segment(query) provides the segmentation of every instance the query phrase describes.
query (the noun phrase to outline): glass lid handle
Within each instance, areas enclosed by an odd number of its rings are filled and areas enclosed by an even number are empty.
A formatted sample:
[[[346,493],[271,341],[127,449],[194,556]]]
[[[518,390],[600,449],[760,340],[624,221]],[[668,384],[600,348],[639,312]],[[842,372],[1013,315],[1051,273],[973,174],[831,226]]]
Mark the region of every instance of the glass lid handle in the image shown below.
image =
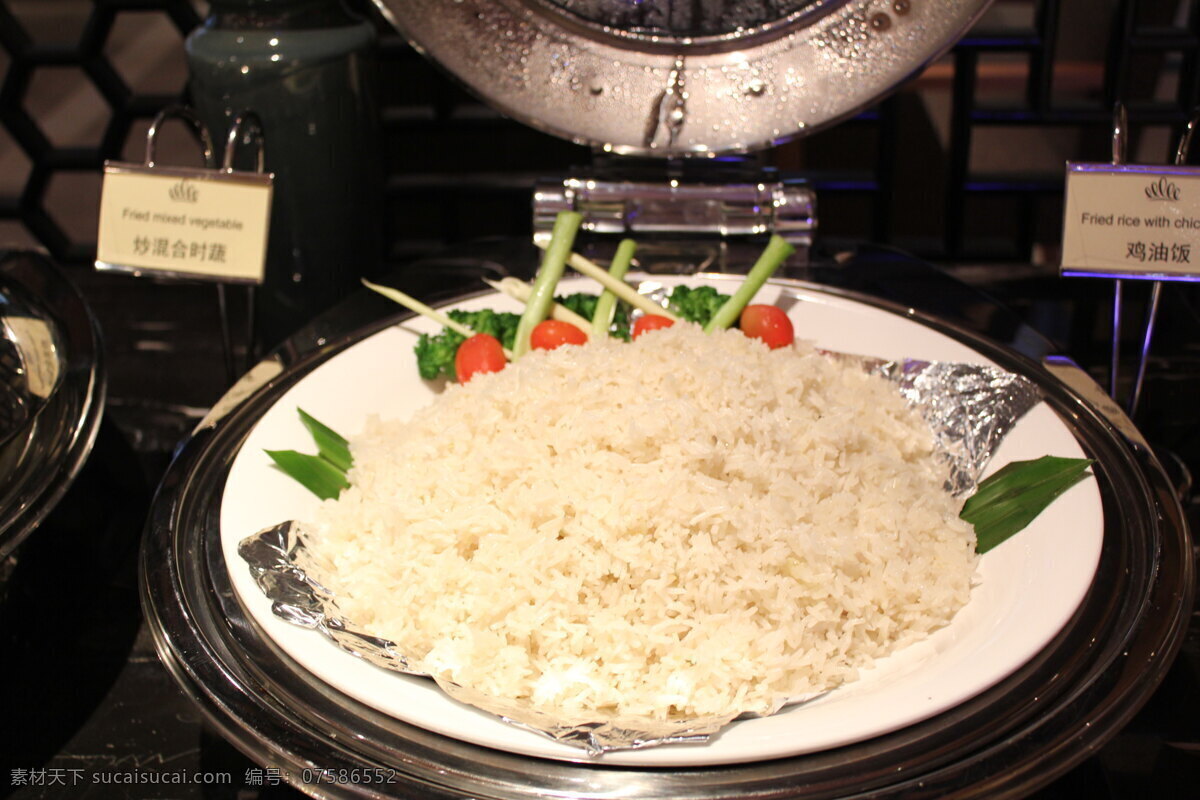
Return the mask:
[[[569,178],[556,182],[546,181],[536,187],[533,206],[535,241],[548,238],[558,212],[571,209],[584,215],[583,229],[591,236],[616,238],[625,237],[644,239],[681,238],[718,241],[761,241],[776,233],[786,239],[796,248],[795,262],[805,263],[817,226],[815,192],[804,182],[782,180],[768,173],[759,181],[716,183],[675,180],[642,180],[617,177]]]

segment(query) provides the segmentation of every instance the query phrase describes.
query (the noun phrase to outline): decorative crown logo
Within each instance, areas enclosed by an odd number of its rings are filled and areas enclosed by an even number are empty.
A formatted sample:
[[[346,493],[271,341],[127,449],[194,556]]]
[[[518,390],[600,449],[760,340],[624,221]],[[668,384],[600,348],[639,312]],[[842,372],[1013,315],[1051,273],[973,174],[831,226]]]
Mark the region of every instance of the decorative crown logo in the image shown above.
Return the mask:
[[[1152,200],[1163,200],[1178,201],[1180,197],[1180,192],[1179,187],[1162,175],[1157,181],[1150,184],[1144,189],[1145,195]]]
[[[198,192],[195,186],[187,179],[183,179],[169,189],[169,196],[172,201],[195,203],[198,199]]]

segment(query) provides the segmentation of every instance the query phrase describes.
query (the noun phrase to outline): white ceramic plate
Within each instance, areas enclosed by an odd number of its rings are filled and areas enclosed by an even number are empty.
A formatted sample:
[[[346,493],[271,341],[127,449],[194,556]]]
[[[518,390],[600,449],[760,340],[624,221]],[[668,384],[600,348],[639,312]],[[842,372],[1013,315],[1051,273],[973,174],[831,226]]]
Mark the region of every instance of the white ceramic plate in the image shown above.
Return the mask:
[[[1070,619],[1092,582],[1104,537],[1101,502],[1096,480],[1090,477],[1067,492],[1026,529],[982,558],[979,587],[948,627],[878,663],[854,683],[771,717],[736,722],[705,745],[675,745],[606,754],[602,763],[649,766],[694,766],[746,762],[812,752],[870,738],[919,722],[967,700],[1011,674],[1044,647]],[[418,333],[438,328],[425,319],[413,319],[363,340],[312,371],[265,413],[235,458],[224,492],[221,514],[222,545],[234,587],[249,613],[292,658],[323,680],[365,704],[426,729],[472,743],[521,754],[555,759],[588,760],[582,751],[508,725],[487,714],[448,699],[430,680],[384,671],[342,651],[318,633],[276,619],[235,548],[242,538],[286,519],[304,519],[319,501],[272,466],[263,449],[308,449],[311,440],[295,413],[298,406],[347,436],[359,432],[368,414],[402,419],[434,398],[434,389],[418,378],[412,349]],[[770,283],[755,299],[788,308],[798,335],[828,349],[881,357],[989,363],[980,353],[911,319],[841,297]],[[988,468],[1048,454],[1081,458],[1084,454],[1069,428],[1043,403],[1028,413],[1008,436]],[[656,278],[664,284],[707,283],[732,293],[740,278]],[[463,308],[520,309],[504,296],[489,294],[463,303]],[[594,284],[583,281],[562,291],[594,291]]]

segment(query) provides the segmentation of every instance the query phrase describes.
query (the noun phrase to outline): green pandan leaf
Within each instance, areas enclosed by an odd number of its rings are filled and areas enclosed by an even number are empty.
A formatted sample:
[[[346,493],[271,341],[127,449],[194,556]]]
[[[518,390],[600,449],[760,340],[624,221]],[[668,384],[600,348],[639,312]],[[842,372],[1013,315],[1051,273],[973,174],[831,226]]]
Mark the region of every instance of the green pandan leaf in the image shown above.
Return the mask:
[[[353,463],[347,440],[342,436],[310,415],[302,409],[297,409],[301,420],[312,436],[318,448],[319,455],[336,467],[343,473],[349,470]]]
[[[1024,528],[1058,497],[1088,476],[1087,469],[1094,462],[1090,459],[1084,459],[1044,456],[1038,459],[1010,463],[980,483],[976,492],[964,504],[960,517],[975,527],[978,553],[985,553]]]
[[[320,456],[302,453],[292,450],[267,450],[266,452],[285,474],[302,484],[321,499],[336,499],[340,494],[341,490],[349,486],[345,474],[332,464]]]
[[[265,450],[283,472],[310,490],[321,499],[336,499],[342,490],[350,485],[346,474],[353,462],[348,442],[345,438],[301,409],[297,409],[302,422],[316,443],[318,454],[307,454],[292,450]]]

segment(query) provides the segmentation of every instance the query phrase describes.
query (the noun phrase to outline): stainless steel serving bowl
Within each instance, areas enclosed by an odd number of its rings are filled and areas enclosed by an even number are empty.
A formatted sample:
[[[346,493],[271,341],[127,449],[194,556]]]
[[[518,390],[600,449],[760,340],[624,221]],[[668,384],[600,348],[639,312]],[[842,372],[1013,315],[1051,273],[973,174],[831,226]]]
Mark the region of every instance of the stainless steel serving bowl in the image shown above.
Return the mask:
[[[807,270],[801,277],[822,281],[779,283],[848,298],[920,323],[977,350],[995,363],[1033,379],[1091,457],[1101,490],[1105,523],[1102,558],[1093,586],[1075,616],[1049,645],[1007,679],[949,711],[899,731],[833,750],[757,763],[707,768],[641,768],[549,761],[478,747],[404,723],[342,694],[299,667],[260,629],[235,596],[219,542],[220,500],[230,464],[248,433],[268,408],[303,377],[353,344],[405,318],[376,298],[359,295],[297,335],[234,387],[181,451],[163,481],[145,534],[142,564],[143,603],[163,661],[211,724],[240,749],[299,788],[321,797],[491,798],[495,799],[651,797],[659,798],[1006,797],[1023,795],[1049,782],[1085,758],[1122,727],[1149,696],[1174,658],[1192,605],[1193,563],[1186,525],[1170,482],[1137,430],[1085,374],[1066,360],[1049,358],[1027,331],[1009,327],[1006,340],[1025,342],[1020,350],[1004,345],[957,320],[922,312],[920,302],[943,296],[894,265],[849,265],[830,270]],[[360,775],[357,784],[336,777]]]
[[[858,112],[915,75],[958,40],[992,0],[788,0],[766,3],[723,0],[680,2],[666,0],[374,0],[386,17],[422,52],[503,113],[530,126],[614,154],[660,156],[702,156],[756,150],[829,126]]]

